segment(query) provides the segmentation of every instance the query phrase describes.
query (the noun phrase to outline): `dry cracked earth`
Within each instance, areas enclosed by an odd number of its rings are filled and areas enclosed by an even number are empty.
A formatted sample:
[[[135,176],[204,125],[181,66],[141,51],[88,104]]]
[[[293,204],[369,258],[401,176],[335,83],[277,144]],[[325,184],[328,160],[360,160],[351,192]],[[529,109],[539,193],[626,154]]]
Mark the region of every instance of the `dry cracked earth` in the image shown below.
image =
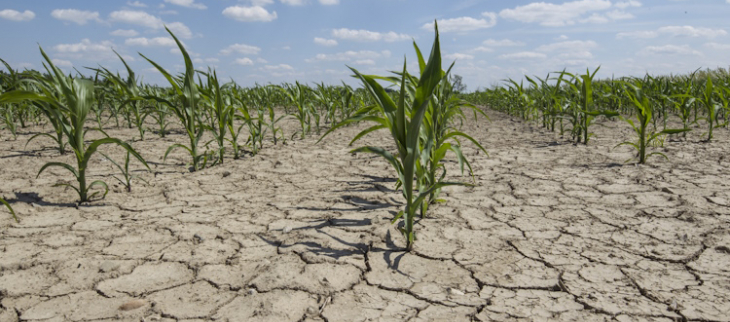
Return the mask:
[[[22,220],[16,224],[4,210],[0,211],[0,321],[599,321],[730,321],[730,160],[726,159],[730,145],[730,134],[723,128],[712,143],[699,142],[702,129],[661,149],[672,161],[656,158],[641,167],[625,161],[634,155],[628,148],[613,146],[631,136],[627,125],[611,120],[593,128],[595,136],[588,146],[570,144],[567,139],[490,110],[491,122],[469,120],[464,127],[488,149],[488,156],[469,146],[464,151],[473,162],[475,187],[448,187],[442,195],[448,201],[431,207],[431,216],[417,223],[417,243],[413,252],[403,252],[404,240],[390,220],[403,204],[388,163],[374,156],[349,154],[348,141],[365,126],[345,128],[315,145],[316,137],[268,146],[259,154],[193,173],[186,171],[187,157],[179,150],[164,162],[161,157],[168,145],[185,140],[180,133],[162,139],[150,132],[145,140],[132,143],[149,160],[152,172],[136,172],[150,183],[135,182],[131,194],[115,183],[113,165],[98,153],[90,170],[93,179],[105,179],[113,189],[106,198],[76,207],[76,192],[52,184],[73,180],[64,170],[52,169],[36,178],[37,171],[47,161],[71,161],[71,156],[59,156],[50,142],[39,139],[24,147],[26,141],[38,128],[29,128],[14,141],[4,131],[0,142],[1,194],[11,203]],[[470,181],[453,161],[447,164],[450,180]],[[390,145],[385,131],[364,139],[361,144]],[[110,134],[129,140],[137,137],[134,130],[110,129]],[[123,155],[117,148],[103,150],[118,161]],[[285,125],[288,137],[297,127],[291,119]]]

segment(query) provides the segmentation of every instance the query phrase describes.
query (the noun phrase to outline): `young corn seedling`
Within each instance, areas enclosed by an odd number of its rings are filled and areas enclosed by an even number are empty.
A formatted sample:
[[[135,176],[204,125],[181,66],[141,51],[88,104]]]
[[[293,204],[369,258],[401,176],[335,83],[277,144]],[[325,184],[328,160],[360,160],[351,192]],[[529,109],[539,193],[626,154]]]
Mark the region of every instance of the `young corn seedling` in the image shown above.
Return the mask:
[[[119,169],[122,175],[122,179],[116,176],[112,176],[117,180],[126,188],[127,192],[132,192],[132,180],[137,179],[149,185],[149,182],[142,178],[138,176],[131,173],[129,169],[130,157],[130,153],[128,150],[125,157],[124,165],[123,166],[119,164],[107,155],[101,152],[100,153],[115,166]]]
[[[5,100],[12,102],[22,101],[27,99],[47,103],[62,118],[63,132],[71,149],[74,153],[77,162],[76,167],[60,162],[49,162],[42,166],[38,173],[38,178],[48,167],[59,167],[67,170],[73,174],[78,183],[78,187],[65,183],[59,183],[54,186],[68,186],[77,192],[81,203],[85,202],[97,195],[98,191],[91,194],[88,192],[95,186],[100,186],[105,189],[102,198],[108,193],[108,186],[104,181],[96,180],[87,185],[86,174],[88,164],[94,154],[101,145],[114,144],[122,147],[134,156],[149,169],[144,159],[128,144],[116,138],[108,137],[92,141],[88,146],[85,141],[85,135],[87,131],[83,126],[94,103],[94,85],[92,81],[80,78],[74,78],[67,76],[53,64],[51,60],[41,48],[41,52],[47,64],[46,68],[50,78],[44,81],[46,85],[43,89],[43,94],[24,91],[14,91],[0,95],[0,104]]]
[[[145,99],[152,99],[160,103],[165,104],[172,110],[184,127],[189,140],[189,145],[175,144],[171,145],[165,153],[163,159],[166,159],[170,152],[177,148],[181,148],[188,152],[192,159],[192,171],[196,171],[202,169],[207,163],[208,155],[198,153],[198,143],[205,131],[203,126],[200,121],[202,111],[199,110],[197,102],[199,98],[198,90],[194,77],[195,72],[192,61],[188,53],[182,44],[172,32],[166,27],[167,32],[171,35],[176,42],[183,56],[185,63],[185,71],[184,75],[181,79],[174,77],[162,67],[156,63],[140,53],[143,58],[149,62],[166,78],[173,88],[174,94],[172,101],[166,98],[153,95],[144,96]],[[181,105],[176,104],[175,100],[179,101]]]
[[[622,142],[616,146],[628,145],[636,149],[639,164],[644,164],[648,158],[654,155],[658,155],[663,157],[668,160],[667,156],[660,152],[652,152],[647,155],[647,147],[656,145],[655,141],[661,137],[668,134],[675,134],[689,131],[689,129],[665,129],[659,132],[648,129],[652,119],[654,107],[648,95],[643,90],[641,81],[637,79],[633,83],[629,82],[624,83],[624,91],[626,95],[635,108],[636,118],[636,123],[631,119],[620,116],[620,118],[629,124],[634,131],[637,137],[637,141],[633,142]]]
[[[9,211],[13,217],[17,224],[19,221],[13,209],[7,201],[1,198],[0,199],[0,203],[2,203]]]
[[[704,89],[697,98],[697,100],[705,109],[706,115],[705,119],[708,125],[708,129],[706,142],[710,142],[713,137],[713,131],[714,127],[724,126],[724,124],[715,124],[718,120],[717,118],[718,112],[722,110],[722,105],[716,102],[716,97],[717,93],[714,85],[713,84],[712,78],[709,74],[705,83]]]
[[[419,62],[421,73],[408,104],[406,100],[409,90],[407,84],[409,80],[405,61],[400,79],[400,88],[395,102],[376,80],[385,78],[360,74],[355,68],[350,68],[361,81],[371,98],[375,101],[375,105],[363,108],[352,117],[341,122],[328,131],[320,140],[339,127],[362,121],[373,121],[375,125],[359,133],[355,140],[373,131],[380,129],[389,129],[397,149],[397,157],[381,147],[367,146],[352,150],[353,153],[363,152],[376,154],[387,160],[397,172],[403,195],[406,200],[405,209],[400,211],[391,222],[395,223],[402,218],[403,224],[399,229],[406,239],[407,250],[411,250],[417,237],[414,228],[416,214],[425,200],[433,191],[449,185],[466,185],[462,183],[439,182],[427,187],[420,188],[416,186],[422,183],[423,168],[420,142],[423,122],[433,98],[434,90],[446,75],[441,68],[441,57],[438,30],[436,25],[436,35],[428,62]],[[376,116],[370,113],[377,111]]]
[[[288,98],[289,102],[294,104],[296,108],[294,116],[299,120],[301,129],[301,139],[304,139],[311,127],[312,110],[311,103],[308,98],[308,92],[310,89],[296,81],[296,85],[286,84],[286,87],[278,87],[283,94]]]
[[[224,143],[226,140],[226,135],[232,115],[233,107],[226,99],[217,77],[217,73],[213,71],[206,74],[207,78],[207,85],[205,88],[205,93],[201,92],[201,96],[206,103],[209,113],[208,117],[209,125],[206,126],[213,135],[218,145],[218,163],[223,163],[225,151]]]
[[[577,77],[564,71],[562,73],[574,78],[574,82],[568,83],[573,90],[577,95],[578,100],[574,106],[576,114],[573,116],[578,118],[580,122],[574,124],[574,130],[577,125],[578,141],[580,143],[582,137],[584,145],[587,145],[590,138],[593,134],[589,132],[589,128],[595,118],[601,114],[609,118],[620,115],[614,111],[603,111],[594,109],[593,80],[600,67],[600,66],[591,73],[587,68],[586,73]]]

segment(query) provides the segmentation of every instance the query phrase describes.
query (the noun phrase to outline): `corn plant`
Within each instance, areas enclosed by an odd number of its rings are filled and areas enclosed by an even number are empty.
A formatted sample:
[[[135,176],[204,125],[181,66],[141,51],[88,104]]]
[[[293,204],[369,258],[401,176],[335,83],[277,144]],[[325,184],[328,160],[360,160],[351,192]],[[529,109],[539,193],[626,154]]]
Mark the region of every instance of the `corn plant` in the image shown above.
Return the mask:
[[[130,128],[134,125],[138,130],[140,136],[140,140],[144,141],[144,135],[146,131],[144,124],[146,118],[150,115],[150,111],[145,111],[140,104],[143,99],[140,92],[134,72],[121,56],[115,50],[114,52],[126,67],[128,75],[125,81],[117,74],[115,74],[103,67],[94,70],[102,73],[107,79],[111,81],[115,88],[118,96],[124,100],[119,108],[125,110],[128,115],[127,120]]]
[[[296,81],[295,85],[285,84],[285,87],[278,87],[282,93],[286,96],[290,103],[295,105],[296,109],[294,115],[300,123],[301,131],[301,137],[303,140],[311,128],[311,123],[312,113],[311,103],[308,97],[308,92],[310,89]]]
[[[17,224],[19,221],[13,209],[7,201],[2,198],[0,198],[0,203],[2,203],[9,211],[13,217]]]
[[[113,178],[117,180],[126,188],[127,192],[132,192],[132,188],[131,181],[135,179],[142,181],[146,184],[149,184],[149,182],[142,178],[138,176],[131,173],[129,169],[130,157],[130,153],[128,150],[125,156],[124,165],[119,164],[107,155],[101,152],[100,153],[116,167],[121,172],[122,176],[121,178],[113,175]]]
[[[406,98],[410,91],[406,82],[413,80],[407,73],[407,67],[405,61],[400,76],[400,88],[395,102],[385,90],[376,80],[386,78],[360,74],[355,68],[350,68],[361,82],[375,103],[360,110],[352,117],[341,122],[328,131],[322,138],[336,129],[345,125],[362,121],[369,121],[377,123],[358,134],[353,141],[375,130],[388,129],[397,148],[397,157],[382,147],[367,146],[354,149],[351,153],[373,153],[386,159],[396,171],[403,195],[406,200],[406,206],[392,219],[393,223],[403,219],[403,225],[399,229],[406,239],[407,249],[411,250],[416,239],[414,228],[416,214],[430,194],[440,188],[451,185],[464,185],[463,183],[437,182],[427,187],[422,187],[424,173],[422,160],[421,133],[423,129],[424,119],[432,103],[435,89],[446,75],[441,68],[440,43],[436,25],[436,35],[428,62],[419,59],[419,67],[421,74],[414,87],[408,103]]]
[[[562,73],[567,75],[573,77],[573,82],[568,83],[576,95],[577,100],[575,105],[573,117],[574,123],[574,130],[577,130],[577,143],[583,139],[583,143],[587,145],[590,138],[593,134],[589,132],[589,128],[596,116],[603,115],[609,117],[620,115],[614,111],[608,111],[596,110],[594,107],[593,80],[600,67],[600,66],[591,73],[587,68],[586,74],[576,76],[564,71]]]
[[[0,104],[4,101],[15,102],[26,100],[32,100],[47,103],[59,115],[61,123],[64,125],[62,129],[70,147],[74,153],[77,162],[76,167],[60,162],[49,162],[42,166],[38,173],[37,178],[49,167],[59,167],[67,170],[73,174],[78,183],[78,187],[65,183],[59,183],[54,186],[68,186],[79,194],[80,203],[85,202],[97,195],[98,191],[91,194],[88,192],[95,186],[100,186],[105,189],[102,198],[108,193],[108,187],[106,183],[100,180],[94,181],[87,185],[86,172],[89,162],[94,154],[101,145],[114,144],[122,147],[149,168],[144,159],[128,144],[116,138],[108,137],[92,141],[87,147],[85,140],[85,135],[87,131],[83,126],[94,103],[94,85],[92,81],[81,78],[74,78],[67,76],[53,64],[41,47],[41,52],[47,64],[46,68],[50,78],[45,80],[42,94],[25,91],[14,91],[0,95]]]
[[[708,77],[704,85],[704,90],[698,95],[697,100],[705,109],[706,115],[705,119],[708,125],[707,139],[705,140],[708,142],[712,140],[713,136],[713,131],[714,127],[719,126],[723,126],[723,124],[715,124],[718,120],[717,116],[718,112],[722,110],[722,106],[716,102],[716,96],[717,94],[715,86],[713,84],[712,77]]]
[[[188,53],[182,44],[174,34],[166,27],[167,32],[173,37],[183,55],[186,69],[182,79],[173,76],[161,66],[140,53],[141,56],[155,67],[168,81],[171,85],[174,91],[174,98],[170,100],[166,98],[154,95],[148,95],[143,98],[152,99],[160,103],[165,104],[172,110],[184,127],[189,140],[189,145],[175,144],[171,145],[166,151],[163,159],[166,159],[170,152],[177,148],[181,148],[188,152],[192,159],[192,171],[197,171],[204,167],[207,163],[208,155],[198,153],[198,144],[204,132],[204,128],[199,119],[202,113],[199,109],[197,102],[199,98],[198,90],[194,77],[195,72],[192,61]],[[182,105],[181,107],[174,103],[176,98]]]
[[[637,139],[635,142],[622,142],[616,146],[628,145],[637,150],[638,164],[644,164],[648,158],[654,155],[658,155],[663,157],[668,160],[667,156],[660,152],[652,152],[647,154],[647,147],[656,145],[655,141],[660,140],[662,136],[670,134],[675,134],[689,131],[689,129],[667,129],[657,132],[653,129],[649,129],[650,122],[652,121],[654,107],[648,94],[644,92],[643,87],[644,83],[637,79],[632,82],[624,82],[626,96],[627,96],[635,108],[636,118],[636,123],[631,119],[620,116],[620,118],[629,124],[635,132]]]
[[[218,145],[218,163],[223,163],[225,151],[224,143],[226,140],[226,135],[229,128],[229,124],[232,123],[234,108],[226,98],[220,85],[216,71],[209,72],[205,74],[207,77],[207,86],[203,87],[201,94],[202,101],[207,103],[203,105],[208,109],[208,123],[205,127],[213,134],[214,138]]]

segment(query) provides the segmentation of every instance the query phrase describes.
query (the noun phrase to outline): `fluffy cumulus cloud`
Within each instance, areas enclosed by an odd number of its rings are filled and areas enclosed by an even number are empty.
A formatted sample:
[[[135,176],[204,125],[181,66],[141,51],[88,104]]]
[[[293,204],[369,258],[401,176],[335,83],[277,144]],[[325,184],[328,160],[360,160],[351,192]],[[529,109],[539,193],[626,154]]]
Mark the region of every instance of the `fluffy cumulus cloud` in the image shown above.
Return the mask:
[[[172,4],[189,8],[198,9],[202,10],[207,9],[207,8],[208,7],[201,3],[198,3],[193,0],[164,0],[165,3],[169,3]]]
[[[118,29],[118,30],[113,31],[109,34],[111,35],[119,37],[135,37],[140,34],[136,31],[132,29],[126,30],[122,29]]]
[[[718,37],[727,35],[727,31],[723,29],[716,29],[701,27],[695,27],[686,25],[684,26],[667,26],[658,28],[656,31],[641,31],[621,32],[616,35],[617,40],[626,38],[633,39],[647,39],[659,37],[661,35],[668,35],[674,37],[682,37],[705,38],[712,39]]]
[[[328,39],[317,37],[314,38],[314,43],[320,45],[329,47],[338,45],[338,43],[336,40],[332,39]]]
[[[339,4],[339,0],[319,0],[319,3],[323,5],[335,5]]]
[[[99,43],[94,43],[88,39],[82,39],[82,41],[78,43],[72,44],[61,44],[54,46],[55,50],[60,53],[72,53],[95,52],[111,52],[113,45],[114,44],[108,41],[104,41]]]
[[[297,6],[301,6],[305,4],[305,1],[303,0],[279,0],[283,3],[288,5]]]
[[[664,45],[662,46],[648,46],[643,49],[639,52],[639,55],[650,56],[679,56],[677,55],[686,56],[702,56],[702,53],[694,49],[687,45],[678,46],[676,45]]]
[[[469,60],[474,59],[474,56],[472,55],[460,53],[455,53],[451,54],[448,54],[444,55],[444,58],[448,60]]]
[[[287,64],[280,64],[276,65],[265,65],[263,68],[263,69],[273,71],[284,71],[282,70],[290,71],[295,69],[291,66]]]
[[[522,46],[526,45],[524,43],[515,41],[508,39],[494,40],[496,39],[488,39],[484,41],[483,40],[483,44],[487,46],[494,47],[507,47]]]
[[[66,60],[59,59],[53,58],[55,59],[52,59],[53,64],[59,67],[72,67],[73,65],[70,61]]]
[[[239,58],[234,61],[234,64],[245,66],[249,66],[254,64],[254,62],[249,58]]]
[[[149,38],[141,37],[139,38],[130,38],[125,40],[125,45],[132,46],[141,46],[148,47],[152,46],[159,47],[176,47],[177,45],[173,38],[167,37],[161,37]]]
[[[495,26],[497,22],[497,14],[490,12],[485,12],[481,15],[485,18],[480,18],[478,19],[470,17],[463,17],[438,20],[439,31],[444,33],[449,32],[463,32],[476,30],[489,28]],[[434,23],[427,23],[422,26],[422,29],[429,30],[434,30]]]
[[[392,31],[384,33],[371,31],[367,30],[356,30],[344,28],[332,30],[332,36],[339,39],[357,41],[380,41],[393,42],[406,40],[410,40],[412,37],[406,34],[400,34]]]
[[[0,10],[0,18],[15,21],[27,21],[31,20],[35,17],[35,13],[29,10],[25,10],[24,12],[20,12],[15,10],[9,9]]]
[[[390,57],[391,53],[390,51],[386,50],[379,52],[368,50],[361,50],[359,51],[348,51],[331,54],[318,54],[312,59],[307,59],[306,62],[327,61],[358,61],[371,60],[375,58]]]
[[[544,26],[556,27],[561,26],[572,25],[578,22],[603,22],[608,17],[596,14],[586,17],[587,14],[608,10],[612,5],[611,1],[605,0],[578,0],[580,1],[567,2],[560,4],[541,2],[534,2],[526,5],[500,11],[499,15],[501,18],[529,23],[537,23]]]
[[[714,29],[701,27],[685,26],[666,26],[658,29],[659,33],[667,34],[678,37],[681,36],[692,37],[715,38],[719,36],[723,36],[728,35],[726,31],[722,29]]]
[[[163,27],[164,23],[161,19],[143,11],[129,10],[121,10],[110,13],[109,18],[111,21],[137,25],[153,29],[158,29]]]
[[[99,17],[99,12],[84,11],[75,9],[56,9],[51,12],[51,16],[59,20],[71,22],[80,25],[85,25],[89,21],[93,20],[99,22],[103,21]]]
[[[127,5],[133,7],[146,8],[147,6],[147,5],[139,1],[135,1],[133,2],[129,1],[128,0]]]
[[[277,17],[277,13],[274,11],[270,12],[261,6],[232,6],[224,9],[222,13],[227,17],[238,21],[249,22],[269,22],[275,20]]]
[[[93,42],[89,39],[82,39],[79,43],[59,44],[52,47],[52,48],[56,53],[57,58],[71,59],[75,60],[96,62],[101,61],[118,61],[116,54],[114,54],[112,50],[115,46],[114,42],[109,41]],[[122,57],[128,61],[135,61],[134,57],[122,54]]]
[[[543,53],[527,51],[522,51],[524,52],[520,52],[500,55],[499,57],[500,59],[515,60],[525,60],[544,59],[548,56],[547,55]]]
[[[121,10],[112,12],[109,16],[109,21],[118,22],[136,25],[156,30],[163,29],[166,25],[178,38],[191,38],[192,34],[191,30],[186,25],[181,22],[176,22],[166,23],[160,18],[143,11],[131,10]]]
[[[233,53],[242,54],[251,54],[255,55],[259,53],[261,50],[259,47],[245,44],[233,44],[224,49],[219,52],[223,55],[229,55]]]

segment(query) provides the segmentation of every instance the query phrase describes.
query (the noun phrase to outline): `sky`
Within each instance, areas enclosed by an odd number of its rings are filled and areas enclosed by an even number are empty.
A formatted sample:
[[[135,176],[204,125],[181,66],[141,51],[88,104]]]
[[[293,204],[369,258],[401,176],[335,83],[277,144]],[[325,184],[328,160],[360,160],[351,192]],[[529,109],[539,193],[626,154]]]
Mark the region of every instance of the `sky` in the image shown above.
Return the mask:
[[[598,77],[658,75],[685,73],[701,68],[730,67],[729,0],[579,0],[575,1],[411,0],[118,0],[36,0],[30,1],[0,0],[0,56],[16,69],[43,69],[40,45],[61,69],[91,74],[85,67],[101,66],[127,74],[112,49],[122,55],[144,82],[164,84],[165,80],[139,53],[143,54],[172,72],[184,71],[182,55],[163,27],[171,29],[192,55],[196,69],[215,68],[220,78],[232,79],[242,86],[298,81],[307,83],[358,84],[348,66],[368,74],[387,75],[390,71],[401,70],[405,59],[411,72],[416,73],[417,65],[413,40],[427,56],[434,39],[433,21],[438,21],[445,69],[455,61],[452,73],[462,76],[468,90],[501,85],[507,78],[520,79],[525,75],[544,78],[548,73],[563,70],[578,72],[601,67]]]

